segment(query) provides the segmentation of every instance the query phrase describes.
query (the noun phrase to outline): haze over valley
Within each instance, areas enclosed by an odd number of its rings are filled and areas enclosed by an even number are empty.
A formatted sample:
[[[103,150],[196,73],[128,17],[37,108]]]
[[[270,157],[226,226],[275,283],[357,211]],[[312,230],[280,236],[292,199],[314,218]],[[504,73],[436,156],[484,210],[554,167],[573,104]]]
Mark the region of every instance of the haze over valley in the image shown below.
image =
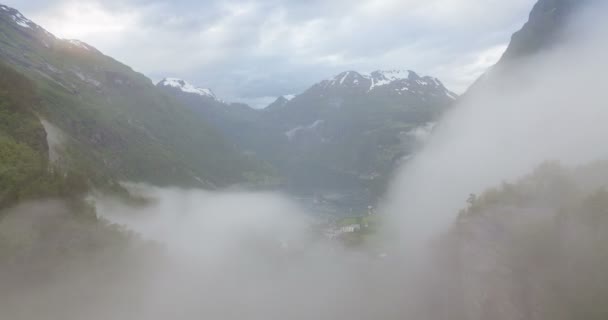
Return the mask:
[[[360,38],[375,50],[351,41],[340,42],[345,57],[361,56],[342,66],[361,66],[361,71],[299,61],[265,66],[258,51],[250,51],[249,69],[234,61],[234,73],[267,68],[269,74],[290,74],[275,81],[280,96],[250,105],[234,95],[257,87],[231,77],[206,81],[189,53],[182,58],[193,63],[188,73],[174,61],[166,61],[175,74],[140,73],[84,41],[61,39],[15,8],[0,4],[0,319],[313,319],[605,319],[608,312],[604,302],[608,296],[608,196],[607,99],[605,75],[608,71],[607,4],[594,0],[540,0],[536,3],[514,2],[481,19],[477,11],[488,9],[479,1],[437,1],[427,4],[411,1],[412,12],[396,14],[386,8],[401,8],[397,2],[312,4],[329,12],[315,17],[321,25],[335,9],[361,19],[359,7],[367,8]],[[388,24],[411,17],[436,24],[402,32],[410,39],[446,39],[434,33],[462,24],[462,15],[469,15],[472,24],[492,18],[526,22],[513,27],[509,45],[499,47],[501,55],[489,62],[457,67],[427,53],[429,43],[389,45],[369,35],[378,27],[365,24],[385,17]],[[307,10],[292,2],[234,4],[234,8],[219,0],[200,19],[216,19],[214,8],[231,8],[222,25],[228,29],[246,16],[248,27],[260,25],[251,15],[282,9],[290,27],[309,15]],[[154,21],[159,4],[106,3],[111,18],[121,17],[121,10],[142,5],[130,24]],[[435,51],[446,54],[444,48],[476,48],[499,31],[475,30],[480,39],[454,37],[461,44],[436,45]],[[65,3],[43,4],[28,0],[23,7],[52,22]],[[385,69],[389,48],[408,46],[401,62],[414,61],[397,69]],[[307,46],[311,62],[328,40],[340,33],[333,30]],[[209,41],[207,56],[230,41],[230,33],[217,31],[217,41]],[[176,25],[193,18],[180,10],[196,5],[183,1],[174,7]],[[169,23],[157,41],[180,43]],[[140,67],[164,54],[141,51]],[[257,97],[267,96],[269,82],[261,81]],[[334,74],[328,78],[301,83],[317,74]],[[530,15],[512,18],[525,4]],[[280,33],[270,42],[283,51]],[[448,78],[424,74],[434,69]],[[217,83],[219,88],[207,88],[198,83]],[[183,41],[193,41],[185,30]]]

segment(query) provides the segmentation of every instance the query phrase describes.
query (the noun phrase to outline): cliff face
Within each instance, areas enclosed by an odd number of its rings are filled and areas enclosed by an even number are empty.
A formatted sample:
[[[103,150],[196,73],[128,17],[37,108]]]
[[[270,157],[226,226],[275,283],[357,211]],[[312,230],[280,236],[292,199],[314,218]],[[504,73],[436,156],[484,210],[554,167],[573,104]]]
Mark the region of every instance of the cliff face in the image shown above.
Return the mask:
[[[474,83],[461,98],[468,98],[494,90],[502,91],[506,90],[505,83],[512,71],[518,68],[516,62],[524,62],[528,59],[550,51],[569,40],[566,37],[566,32],[571,25],[572,17],[586,7],[593,4],[603,3],[597,0],[539,0],[530,12],[529,19],[520,30],[514,33],[506,50],[500,60]],[[519,84],[525,86],[525,81]],[[516,86],[515,90],[522,89]]]
[[[590,4],[594,0],[540,0],[534,7],[530,15],[529,20],[521,29],[513,35],[509,46],[499,63],[502,64],[538,53],[544,50],[548,50],[560,42],[562,33],[569,22],[570,17],[585,5]]]

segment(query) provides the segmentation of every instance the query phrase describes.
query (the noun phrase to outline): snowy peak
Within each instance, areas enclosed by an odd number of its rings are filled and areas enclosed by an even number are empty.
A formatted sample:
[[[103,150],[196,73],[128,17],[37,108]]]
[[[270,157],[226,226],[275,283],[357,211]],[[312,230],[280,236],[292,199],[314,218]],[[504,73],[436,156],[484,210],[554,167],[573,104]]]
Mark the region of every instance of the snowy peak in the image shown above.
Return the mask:
[[[3,14],[11,18],[14,23],[18,26],[22,28],[29,29],[34,29],[38,27],[37,25],[30,20],[23,16],[18,10],[8,7],[4,5],[0,5],[0,14]]]
[[[336,76],[331,79],[323,81],[321,84],[324,87],[351,87],[360,85],[364,82],[368,81],[368,78],[355,71],[346,71]]]
[[[420,78],[415,72],[411,71],[396,70],[384,71],[379,70],[371,73],[369,77],[371,81],[369,91],[371,91],[382,86],[389,85],[395,82],[402,81],[414,81]]]
[[[50,41],[55,41],[57,38],[46,30],[30,20],[23,15],[17,10],[8,6],[0,4],[0,22],[6,22],[13,25],[16,29],[36,35],[36,39],[37,38],[43,41],[46,47],[50,47]]]
[[[414,94],[421,94],[425,92],[437,95],[445,95],[454,100],[457,96],[445,88],[443,84],[436,78],[428,76],[421,76],[410,70],[379,70],[368,74],[363,74],[353,71],[346,71],[330,79],[320,82],[316,87],[324,90],[337,89],[357,90],[366,93],[375,93],[379,91],[385,92],[389,91],[400,95],[404,95],[408,92]]]
[[[420,78],[415,72],[408,70],[409,71],[399,70],[389,70],[385,71],[379,70],[371,73],[371,78],[379,81],[380,80],[388,81],[390,82],[400,80],[407,80],[405,79],[414,80]]]
[[[200,96],[210,98],[216,100],[218,99],[213,92],[209,89],[205,88],[199,88],[189,83],[184,80],[177,78],[166,78],[159,82],[157,86],[162,87],[169,87],[177,89],[185,93],[195,94]]]
[[[370,91],[377,87],[381,87],[387,85],[398,83],[408,85],[414,84],[420,86],[432,87],[445,89],[443,85],[437,78],[426,76],[422,77],[413,71],[394,70],[382,71],[381,70],[372,72],[370,76],[372,83],[370,87]]]
[[[321,82],[323,87],[347,87],[358,86],[364,84],[369,84],[369,91],[373,90],[373,89],[398,82],[409,82],[424,86],[432,86],[443,87],[443,84],[436,78],[426,76],[422,77],[413,71],[409,70],[406,71],[402,70],[379,70],[373,72],[370,74],[362,74],[355,71],[347,71],[340,74],[331,79]]]
[[[79,40],[71,39],[60,39],[27,18],[17,10],[4,5],[0,5],[0,20],[13,24],[15,28],[21,31],[27,32],[43,43],[46,48],[50,48],[57,44],[75,49],[97,53],[101,53],[96,48]]]

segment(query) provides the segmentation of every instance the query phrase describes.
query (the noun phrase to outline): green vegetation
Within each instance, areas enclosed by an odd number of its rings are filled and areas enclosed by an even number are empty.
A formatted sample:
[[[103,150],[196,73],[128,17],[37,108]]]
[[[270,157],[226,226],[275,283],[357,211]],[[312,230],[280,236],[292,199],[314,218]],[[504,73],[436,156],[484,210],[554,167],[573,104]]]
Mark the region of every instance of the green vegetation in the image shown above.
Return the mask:
[[[545,163],[532,174],[515,183],[505,183],[499,188],[491,189],[478,196],[470,196],[468,208],[462,211],[456,223],[443,242],[443,254],[445,279],[472,279],[467,282],[461,282],[446,294],[446,299],[456,301],[467,294],[479,305],[462,309],[481,311],[485,318],[501,318],[507,307],[523,314],[534,314],[537,319],[607,319],[608,308],[604,302],[608,297],[608,245],[608,193],[606,189],[608,178],[608,163],[603,162],[573,169],[565,168],[556,163]],[[471,314],[452,313],[452,319],[469,319]],[[485,296],[476,296],[476,292],[486,292]]]
[[[84,201],[83,197],[92,184],[93,171],[80,171],[76,168],[59,168],[48,161],[49,153],[45,131],[34,111],[39,100],[32,82],[5,64],[0,63],[0,277],[4,292],[11,292],[12,288],[19,291],[28,284],[38,285],[63,273],[69,273],[72,267],[88,263],[92,267],[103,261],[111,263],[134,246],[143,247],[144,243],[131,233],[98,217],[93,207]],[[124,190],[115,184],[105,184],[105,189],[124,196]]]
[[[43,176],[47,176],[47,157],[48,149],[44,130],[31,109],[35,101],[33,87],[29,81],[7,66],[0,64],[0,206],[5,206],[15,202],[21,198],[38,193],[38,190],[34,191],[32,187]],[[40,185],[35,188],[40,189]]]
[[[36,103],[29,103],[35,113],[60,129],[66,136],[65,146],[62,151],[60,165],[77,171],[90,173],[89,179],[96,184],[106,184],[112,180],[128,180],[163,185],[195,186],[211,188],[220,187],[251,180],[264,181],[269,172],[263,164],[239,152],[236,147],[224,140],[202,115],[195,113],[159,90],[143,75],[90,47],[83,47],[55,37],[38,28],[24,30],[15,27],[13,20],[0,14],[0,59],[30,80],[30,87],[34,87]]]
[[[367,215],[368,214],[356,217],[351,217],[343,218],[337,221],[337,226],[341,227],[356,224],[363,226],[367,226],[369,228],[376,228],[380,219],[378,215],[377,214]]]

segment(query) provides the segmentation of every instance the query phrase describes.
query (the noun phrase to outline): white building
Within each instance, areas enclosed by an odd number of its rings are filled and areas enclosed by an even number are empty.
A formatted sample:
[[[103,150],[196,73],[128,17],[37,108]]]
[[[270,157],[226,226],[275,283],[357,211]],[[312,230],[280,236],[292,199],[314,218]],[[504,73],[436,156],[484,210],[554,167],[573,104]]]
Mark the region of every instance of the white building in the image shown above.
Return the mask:
[[[340,228],[340,232],[343,233],[352,233],[360,230],[361,229],[361,225],[359,224],[353,224],[345,226],[344,226]]]

